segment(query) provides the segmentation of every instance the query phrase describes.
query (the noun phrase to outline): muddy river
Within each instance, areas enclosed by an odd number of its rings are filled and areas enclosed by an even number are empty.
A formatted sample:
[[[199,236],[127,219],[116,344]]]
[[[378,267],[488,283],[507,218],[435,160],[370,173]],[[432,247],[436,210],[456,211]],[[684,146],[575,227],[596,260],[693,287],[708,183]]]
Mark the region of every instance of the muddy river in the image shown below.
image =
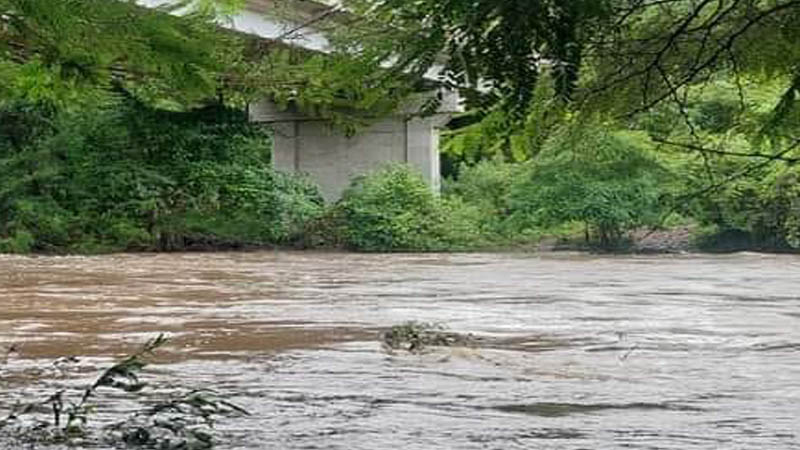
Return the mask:
[[[118,255],[95,257],[0,257],[0,346],[14,348],[0,368],[0,416],[15,402],[46,395],[53,386],[85,383],[90,375],[161,331],[172,337],[143,376],[155,386],[211,387],[252,414],[218,423],[220,449],[690,449],[800,449],[800,257],[747,254],[713,256],[606,257],[571,254],[523,255],[370,255],[266,252],[235,254]],[[386,350],[378,337],[382,330],[410,320],[437,323],[475,338],[475,345],[433,348],[419,354]],[[81,357],[69,371],[60,370],[50,361],[72,355]]]

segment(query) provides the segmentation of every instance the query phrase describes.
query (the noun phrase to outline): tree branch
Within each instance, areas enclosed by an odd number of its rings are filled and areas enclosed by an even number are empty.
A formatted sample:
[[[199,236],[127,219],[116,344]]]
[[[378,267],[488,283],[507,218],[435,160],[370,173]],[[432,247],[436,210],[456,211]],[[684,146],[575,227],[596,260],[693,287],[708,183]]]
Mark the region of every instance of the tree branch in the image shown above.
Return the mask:
[[[800,162],[800,157],[790,157],[785,155],[795,148],[800,144],[800,138],[794,140],[788,150],[784,149],[780,153],[772,154],[754,152],[754,153],[730,151],[710,148],[694,144],[671,141],[659,138],[653,138],[652,140],[657,143],[682,148],[687,150],[694,151],[704,154],[711,154],[725,156],[765,159],[769,162],[774,161],[780,161],[790,163],[795,163]]]

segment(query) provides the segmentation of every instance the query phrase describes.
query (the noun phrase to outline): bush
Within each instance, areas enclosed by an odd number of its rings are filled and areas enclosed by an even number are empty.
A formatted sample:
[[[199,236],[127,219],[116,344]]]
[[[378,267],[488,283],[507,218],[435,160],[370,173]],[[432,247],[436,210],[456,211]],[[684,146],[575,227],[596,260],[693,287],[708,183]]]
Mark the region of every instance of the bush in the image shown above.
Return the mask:
[[[393,166],[377,172],[373,175],[356,178],[345,192],[338,206],[341,210],[344,223],[344,243],[351,248],[365,251],[430,249],[432,245],[432,234],[434,223],[439,220],[436,201],[430,189],[419,175],[402,166]]]
[[[0,253],[18,253],[22,254],[30,252],[32,250],[35,240],[33,235],[25,229],[16,229],[10,237],[0,239]]]
[[[462,165],[457,180],[446,181],[444,191],[445,195],[459,196],[489,214],[496,216],[507,215],[509,207],[509,199],[512,182],[518,175],[522,166],[518,164],[507,163],[498,159],[482,161],[472,166]]]
[[[587,237],[604,246],[617,246],[625,232],[639,226],[656,224],[662,211],[661,197],[664,193],[662,186],[668,174],[649,152],[644,139],[635,134],[615,133],[596,127],[587,127],[563,131],[547,142],[538,157],[528,164],[527,173],[514,182],[509,196],[510,220],[517,230],[528,226],[551,227],[573,222],[581,222],[587,226]]]
[[[475,212],[457,200],[447,201],[437,198],[419,174],[404,166],[391,166],[369,175],[357,178],[345,192],[342,199],[328,215],[339,223],[329,225],[333,229],[338,229],[340,234],[338,240],[347,248],[364,251],[426,251],[464,249],[473,246],[479,237]]]
[[[24,116],[40,114],[48,120],[18,119],[15,123],[49,123],[49,129],[39,125],[37,137],[28,136],[16,129],[0,129],[0,168],[5,173],[0,182],[0,240],[7,247],[18,232],[28,232],[32,237],[29,250],[53,252],[74,251],[174,250],[200,246],[227,246],[284,244],[296,239],[306,221],[324,211],[322,197],[308,180],[275,172],[270,166],[270,137],[262,127],[248,123],[244,113],[217,108],[211,108],[190,113],[175,113],[151,110],[133,102],[124,102],[112,108],[55,115],[24,107],[14,114]]]
[[[704,239],[706,245],[712,247],[727,247],[732,235],[739,244],[736,248],[794,249],[800,248],[800,171],[794,168],[780,165],[773,167],[765,168],[749,176],[738,179],[725,185],[720,189],[695,199],[692,203],[692,213],[704,225],[712,227],[714,233],[708,232]],[[723,173],[739,171],[746,160],[734,165],[726,161],[718,161],[716,165]]]
[[[459,197],[450,196],[440,198],[440,214],[442,218],[441,225],[433,229],[439,233],[434,235],[438,243],[438,250],[465,251],[487,248],[497,243],[492,231],[487,231],[486,221],[493,219],[487,216],[480,208]]]
[[[477,216],[475,220],[479,225],[479,230],[483,240],[486,244],[503,245],[509,244],[527,234],[527,230],[518,228],[518,224],[512,224],[509,220],[511,209],[510,205],[512,186],[517,178],[525,175],[526,166],[518,163],[508,163],[498,159],[482,161],[472,166],[463,165],[459,171],[460,175],[457,180],[448,180],[445,184],[445,197],[449,199],[457,199],[472,209]]]
[[[754,233],[757,239],[762,242],[770,242],[777,247],[789,247],[795,249],[800,248],[800,172],[795,169],[777,172],[768,185],[762,201],[761,214],[756,214],[756,219],[754,225]]]

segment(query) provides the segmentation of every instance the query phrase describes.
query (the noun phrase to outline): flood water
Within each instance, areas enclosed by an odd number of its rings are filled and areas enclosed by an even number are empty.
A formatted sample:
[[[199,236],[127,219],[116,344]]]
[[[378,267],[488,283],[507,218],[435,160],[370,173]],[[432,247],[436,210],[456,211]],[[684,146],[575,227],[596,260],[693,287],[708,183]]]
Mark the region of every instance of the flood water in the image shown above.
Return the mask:
[[[571,254],[517,255],[368,255],[264,252],[258,253],[123,255],[92,257],[0,257],[0,347],[15,344],[16,350],[0,368],[0,416],[16,401],[46,395],[52,384],[83,383],[92,373],[162,331],[172,338],[144,376],[156,386],[212,387],[252,413],[248,416],[220,422],[218,448],[225,449],[715,449],[800,449],[800,257],[767,255],[612,257]],[[420,354],[386,351],[377,336],[384,329],[410,320],[439,323],[455,332],[475,335],[475,346],[432,349]],[[82,357],[72,373],[59,373],[49,361],[72,354]]]

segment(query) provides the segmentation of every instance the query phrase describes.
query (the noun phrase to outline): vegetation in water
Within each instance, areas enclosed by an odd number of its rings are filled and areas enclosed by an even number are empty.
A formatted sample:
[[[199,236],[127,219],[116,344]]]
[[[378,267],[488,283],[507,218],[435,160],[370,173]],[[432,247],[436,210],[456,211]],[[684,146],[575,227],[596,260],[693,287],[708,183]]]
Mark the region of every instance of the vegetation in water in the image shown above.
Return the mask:
[[[380,337],[383,345],[391,350],[401,350],[413,353],[421,353],[429,347],[443,347],[464,346],[471,345],[473,341],[472,337],[468,335],[461,335],[446,331],[445,327],[439,324],[422,322],[411,321],[402,324],[393,326],[388,330],[382,333]]]
[[[209,449],[214,446],[214,422],[221,417],[248,414],[242,408],[225,400],[212,390],[193,390],[175,393],[167,398],[155,400],[149,399],[143,400],[138,408],[123,419],[104,426],[94,425],[94,416],[102,412],[96,400],[104,395],[104,390],[115,390],[130,396],[140,396],[148,385],[139,378],[154,352],[168,341],[163,334],[145,343],[140,350],[122,359],[100,373],[92,384],[79,391],[58,390],[42,400],[17,402],[0,421],[0,430],[7,439],[22,447],[31,448],[63,444],[73,447],[96,446],[100,444],[133,448],[153,448],[167,450],[194,450]],[[77,358],[61,358],[58,363],[69,363]],[[109,397],[109,401],[120,401],[115,397]]]

